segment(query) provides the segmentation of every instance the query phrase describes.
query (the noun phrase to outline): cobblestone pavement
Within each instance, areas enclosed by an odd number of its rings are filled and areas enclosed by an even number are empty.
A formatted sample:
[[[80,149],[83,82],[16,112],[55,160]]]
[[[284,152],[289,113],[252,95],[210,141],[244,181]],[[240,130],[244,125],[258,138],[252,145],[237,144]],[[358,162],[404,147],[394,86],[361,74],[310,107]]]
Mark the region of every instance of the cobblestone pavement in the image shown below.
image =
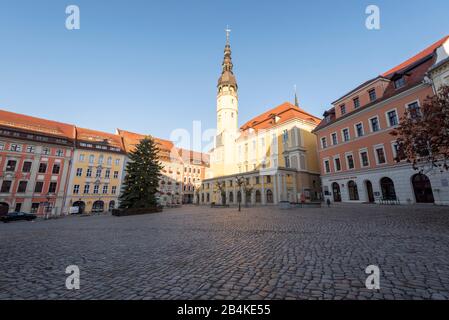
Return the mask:
[[[268,207],[244,208],[240,214],[236,208],[216,208],[187,206],[149,215],[122,217],[102,216],[61,218],[56,220],[29,222],[16,222],[0,225],[0,299],[268,299],[449,299],[449,209],[445,207],[408,207],[365,205],[346,205],[332,208],[282,210]],[[381,269],[380,290],[365,289],[365,268],[373,263]],[[69,265],[78,265],[81,273],[81,289],[67,291],[65,268]]]

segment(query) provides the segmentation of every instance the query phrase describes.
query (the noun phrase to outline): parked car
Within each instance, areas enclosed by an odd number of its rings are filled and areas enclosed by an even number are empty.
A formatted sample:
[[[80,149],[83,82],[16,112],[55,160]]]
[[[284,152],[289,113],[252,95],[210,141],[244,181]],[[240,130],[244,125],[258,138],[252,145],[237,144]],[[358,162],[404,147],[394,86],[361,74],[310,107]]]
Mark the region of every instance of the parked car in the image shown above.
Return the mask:
[[[0,217],[0,220],[5,223],[12,221],[25,220],[30,221],[36,219],[37,216],[35,214],[31,214],[22,212],[12,212],[10,213],[9,213]]]

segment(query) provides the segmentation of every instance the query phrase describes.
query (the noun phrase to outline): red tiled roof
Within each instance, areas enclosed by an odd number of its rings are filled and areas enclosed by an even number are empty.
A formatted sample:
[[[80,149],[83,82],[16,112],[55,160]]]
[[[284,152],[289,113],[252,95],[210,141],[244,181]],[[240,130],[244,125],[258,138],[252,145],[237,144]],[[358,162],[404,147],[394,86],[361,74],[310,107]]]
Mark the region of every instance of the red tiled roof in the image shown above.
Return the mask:
[[[288,102],[284,102],[284,103],[274,108],[269,110],[254,118],[250,120],[240,127],[241,130],[245,130],[249,128],[258,129],[266,129],[273,126],[287,121],[296,118],[317,124],[319,123],[321,119],[308,113],[302,109]],[[274,123],[273,118],[277,116],[280,118],[278,122]]]
[[[0,110],[0,126],[18,129],[27,131],[32,132],[36,132],[52,136],[68,138],[69,139],[75,139],[75,126],[70,124],[53,121],[21,114],[11,112],[3,110]]]
[[[389,78],[398,72],[408,68],[412,70],[408,77],[406,86],[399,90],[396,90],[393,85],[389,84],[381,98],[344,115],[336,119],[335,114],[331,115],[330,123],[324,120],[313,130],[315,132],[341,119],[343,119],[372,105],[378,103],[421,83],[424,76],[431,66],[433,62],[429,60],[434,54],[435,50],[449,40],[449,36],[445,36],[416,55],[393,68],[382,74],[378,77]],[[330,108],[327,112],[334,112],[334,108]],[[355,90],[350,91],[354,92]]]
[[[184,161],[188,161],[190,162],[195,160],[197,161],[201,161],[202,164],[208,165],[210,162],[209,156],[208,154],[180,148],[179,150],[178,150],[181,157]]]
[[[178,149],[171,141],[154,137],[152,137],[157,145],[160,151],[160,157],[165,160],[178,161],[182,161],[182,157],[187,157],[188,161],[195,159],[202,159],[203,163],[209,163],[209,156],[205,154],[184,149]],[[124,144],[126,152],[132,151],[139,142],[141,140],[145,138],[145,135],[131,132],[119,129],[117,129],[118,135],[120,135],[123,139]]]
[[[409,59],[382,74],[383,77],[386,77],[407,67],[432,54],[433,54],[436,49],[442,45],[445,41],[449,39],[449,35],[448,35],[439,40],[425,49]]]
[[[76,127],[76,139],[88,142],[95,143],[99,143],[106,144],[113,147],[118,148],[124,151],[125,150],[122,141],[121,137],[119,135],[105,132],[88,129],[84,128]]]

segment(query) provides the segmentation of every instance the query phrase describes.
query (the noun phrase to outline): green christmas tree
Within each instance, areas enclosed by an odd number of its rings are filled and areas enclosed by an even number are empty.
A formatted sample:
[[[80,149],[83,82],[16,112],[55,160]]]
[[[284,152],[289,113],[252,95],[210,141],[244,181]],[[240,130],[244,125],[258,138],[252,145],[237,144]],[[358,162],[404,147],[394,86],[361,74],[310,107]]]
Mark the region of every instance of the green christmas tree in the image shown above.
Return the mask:
[[[129,160],[126,166],[126,175],[124,181],[124,185],[119,199],[120,201],[120,208],[124,209],[131,208],[145,208],[154,207],[157,203],[155,195],[158,191],[159,180],[161,175],[160,171],[162,167],[158,159],[158,152],[159,150],[152,138],[148,136],[143,139],[136,147],[135,150],[129,153]]]

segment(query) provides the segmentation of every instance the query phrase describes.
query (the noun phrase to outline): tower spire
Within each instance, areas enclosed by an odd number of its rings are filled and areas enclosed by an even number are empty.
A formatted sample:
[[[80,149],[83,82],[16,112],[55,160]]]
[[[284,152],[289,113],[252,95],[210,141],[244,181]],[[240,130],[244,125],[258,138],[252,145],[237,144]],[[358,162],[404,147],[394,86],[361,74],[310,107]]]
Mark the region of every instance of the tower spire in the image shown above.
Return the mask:
[[[294,103],[296,107],[299,107],[298,99],[297,94],[297,87],[295,83],[294,88]]]
[[[224,56],[222,64],[222,72],[217,85],[219,89],[223,86],[232,86],[237,91],[237,85],[235,77],[233,73],[233,67],[231,55],[230,38],[230,31],[229,26],[225,29],[226,35],[226,42],[224,52]]]

